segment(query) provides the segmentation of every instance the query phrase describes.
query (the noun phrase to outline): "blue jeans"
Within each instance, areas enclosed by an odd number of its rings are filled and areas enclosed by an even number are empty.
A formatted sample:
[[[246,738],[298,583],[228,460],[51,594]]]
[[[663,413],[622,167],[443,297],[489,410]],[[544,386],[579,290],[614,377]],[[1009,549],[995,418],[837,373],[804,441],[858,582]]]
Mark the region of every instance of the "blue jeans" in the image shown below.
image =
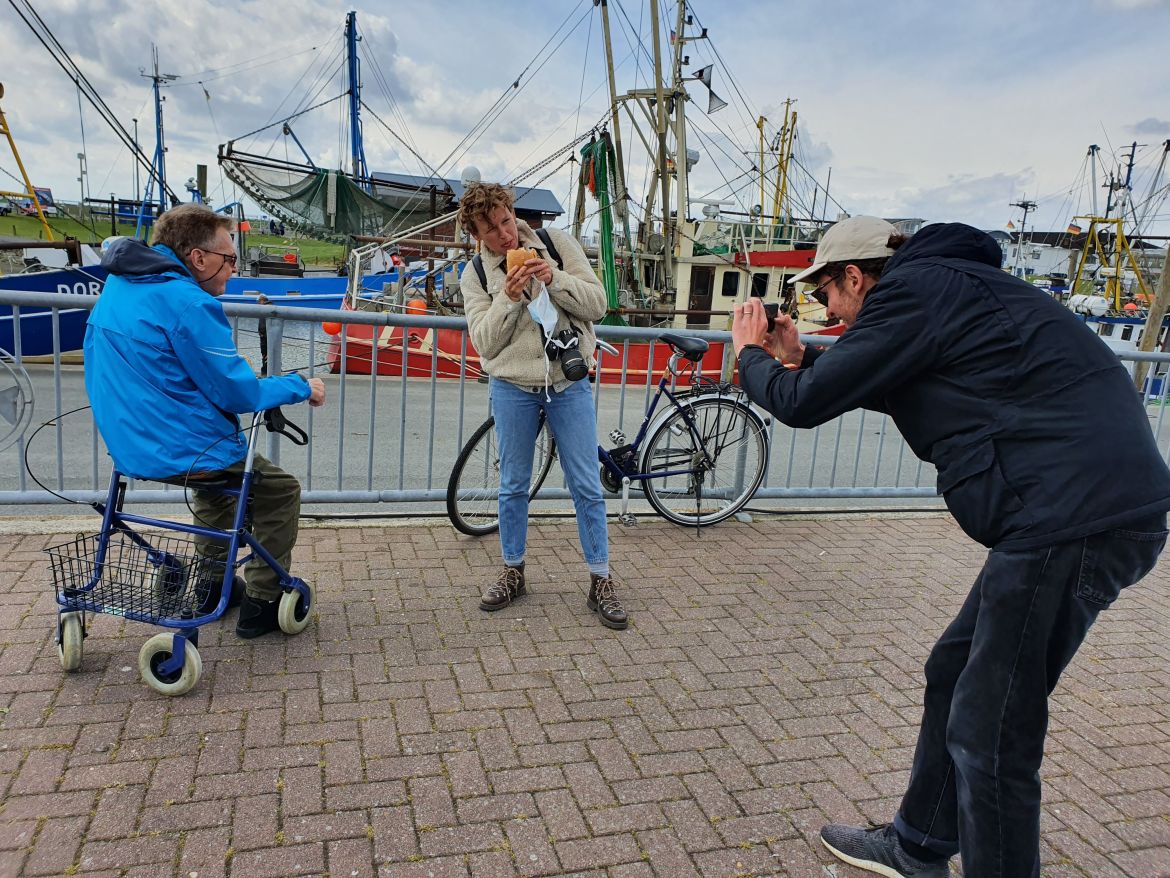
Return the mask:
[[[500,539],[504,563],[514,567],[525,559],[528,518],[529,492],[540,411],[544,411],[557,445],[559,458],[574,503],[580,540],[585,560],[591,572],[608,573],[608,536],[605,504],[600,480],[594,403],[590,383],[582,379],[558,393],[549,388],[547,401],[543,387],[537,393],[522,389],[508,382],[491,378],[490,394],[500,457],[501,478],[499,499]]]
[[[936,643],[925,665],[926,684],[924,713],[908,788],[894,822],[901,837],[944,855],[962,854],[964,874],[973,878],[1038,877],[1041,788],[1039,774],[1048,722],[1048,697],[1100,612],[1152,569],[1167,540],[1165,513],[1134,521],[1125,527],[1037,550],[991,551],[961,610]]]

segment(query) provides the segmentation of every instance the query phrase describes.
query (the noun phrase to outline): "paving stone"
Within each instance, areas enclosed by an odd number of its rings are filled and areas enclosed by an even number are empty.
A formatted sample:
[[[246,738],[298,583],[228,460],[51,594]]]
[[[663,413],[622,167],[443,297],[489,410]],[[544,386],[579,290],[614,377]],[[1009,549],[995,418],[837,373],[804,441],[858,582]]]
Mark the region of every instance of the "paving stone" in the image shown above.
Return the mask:
[[[205,678],[187,697],[162,699],[140,685],[133,664],[144,628],[106,615],[94,619],[81,672],[62,676],[50,636],[54,607],[42,549],[56,537],[0,535],[0,875],[148,878],[170,875],[228,878],[328,874],[333,878],[551,876],[644,878],[755,875],[821,878],[835,868],[816,837],[824,821],[888,820],[906,784],[921,709],[923,665],[932,643],[961,604],[984,556],[943,514],[838,517],[794,516],[722,525],[707,538],[652,520],[612,533],[612,552],[636,623],[624,633],[603,629],[583,607],[576,528],[569,520],[534,520],[531,538],[532,595],[513,610],[489,616],[477,610],[476,589],[496,570],[498,546],[457,535],[444,523],[391,527],[306,527],[294,562],[323,589],[319,621],[297,637],[240,642],[221,624],[202,631]],[[1042,821],[1042,870],[1050,878],[1165,878],[1170,869],[1170,660],[1162,633],[1170,629],[1170,565],[1167,561],[1103,615],[1052,696]]]

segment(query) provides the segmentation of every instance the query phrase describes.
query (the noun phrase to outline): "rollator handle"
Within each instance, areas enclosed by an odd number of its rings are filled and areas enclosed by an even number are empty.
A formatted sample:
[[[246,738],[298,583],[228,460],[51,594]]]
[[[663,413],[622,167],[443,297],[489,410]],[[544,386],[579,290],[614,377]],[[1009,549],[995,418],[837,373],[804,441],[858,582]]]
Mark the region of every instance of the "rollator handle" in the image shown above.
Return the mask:
[[[305,431],[285,417],[280,407],[275,407],[264,412],[264,421],[266,429],[270,432],[276,433],[289,439],[298,445],[305,446],[308,441],[308,436]]]

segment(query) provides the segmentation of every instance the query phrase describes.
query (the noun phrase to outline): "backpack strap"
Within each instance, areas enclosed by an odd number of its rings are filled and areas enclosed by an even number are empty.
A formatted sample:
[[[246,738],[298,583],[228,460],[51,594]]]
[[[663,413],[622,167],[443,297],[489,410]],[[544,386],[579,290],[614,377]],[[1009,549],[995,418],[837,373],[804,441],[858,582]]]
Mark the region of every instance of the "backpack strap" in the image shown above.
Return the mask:
[[[481,288],[486,292],[487,288],[487,284],[486,273],[482,263],[482,257],[478,252],[473,258],[471,263],[481,284]]]
[[[551,233],[547,229],[540,227],[535,230],[535,232],[545,246],[549,255],[553,258],[557,265],[558,269],[563,270],[563,261],[552,239]]]
[[[558,269],[563,270],[563,261],[556,247],[548,230],[542,227],[536,229],[535,232],[544,245],[548,253],[556,262]],[[471,260],[471,264],[480,282],[482,288],[486,291],[487,287],[486,271],[483,266],[481,254],[477,253]]]

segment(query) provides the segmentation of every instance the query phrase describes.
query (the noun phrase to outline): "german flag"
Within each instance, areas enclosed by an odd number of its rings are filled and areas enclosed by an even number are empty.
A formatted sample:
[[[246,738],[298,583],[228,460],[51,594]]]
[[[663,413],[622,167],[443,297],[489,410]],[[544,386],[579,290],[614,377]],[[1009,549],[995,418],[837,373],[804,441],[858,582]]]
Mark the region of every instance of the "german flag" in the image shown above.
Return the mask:
[[[1082,228],[1078,225],[1074,223],[1070,223],[1067,228],[1067,232],[1070,236],[1074,236],[1079,234],[1082,232]]]

